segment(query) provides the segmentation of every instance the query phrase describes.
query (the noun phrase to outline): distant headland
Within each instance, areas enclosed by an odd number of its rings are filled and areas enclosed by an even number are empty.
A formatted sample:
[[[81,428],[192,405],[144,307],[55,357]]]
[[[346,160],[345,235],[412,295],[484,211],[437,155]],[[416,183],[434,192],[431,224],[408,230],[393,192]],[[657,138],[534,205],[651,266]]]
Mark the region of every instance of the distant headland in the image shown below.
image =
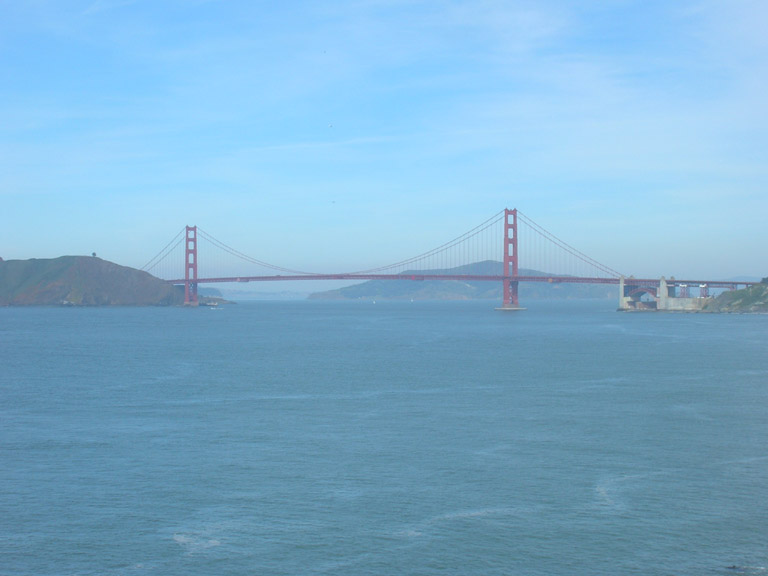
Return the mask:
[[[113,263],[94,256],[63,256],[54,259],[0,260],[0,306],[162,306],[181,305],[184,300],[184,291],[145,272]]]
[[[724,292],[704,308],[704,312],[747,313],[768,313],[768,277],[762,279],[760,284],[756,284],[745,289],[729,291]]]
[[[501,283],[484,281],[425,279],[421,281],[403,280],[371,280],[339,289],[313,293],[308,298],[319,300],[473,300],[479,299],[500,301],[503,296]],[[616,299],[616,286],[560,283],[528,283],[519,290],[526,300],[553,299]],[[501,275],[503,271],[503,263],[495,261],[484,261],[453,268],[402,272],[402,276],[427,274],[442,275]],[[532,276],[547,276],[545,272],[521,268],[518,274]]]

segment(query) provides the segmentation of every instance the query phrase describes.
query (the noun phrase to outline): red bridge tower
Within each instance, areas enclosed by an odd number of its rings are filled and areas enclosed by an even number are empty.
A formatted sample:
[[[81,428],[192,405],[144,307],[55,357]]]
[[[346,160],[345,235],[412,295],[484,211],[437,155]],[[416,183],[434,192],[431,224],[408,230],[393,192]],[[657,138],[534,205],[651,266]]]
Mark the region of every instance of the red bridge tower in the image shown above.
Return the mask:
[[[198,306],[197,281],[198,277],[197,258],[197,226],[186,226],[186,233],[185,256],[185,299],[184,304],[190,306]]]
[[[523,310],[519,307],[518,292],[518,286],[519,282],[516,279],[518,275],[518,246],[517,223],[517,209],[505,209],[504,245],[503,264],[503,302],[500,310]]]

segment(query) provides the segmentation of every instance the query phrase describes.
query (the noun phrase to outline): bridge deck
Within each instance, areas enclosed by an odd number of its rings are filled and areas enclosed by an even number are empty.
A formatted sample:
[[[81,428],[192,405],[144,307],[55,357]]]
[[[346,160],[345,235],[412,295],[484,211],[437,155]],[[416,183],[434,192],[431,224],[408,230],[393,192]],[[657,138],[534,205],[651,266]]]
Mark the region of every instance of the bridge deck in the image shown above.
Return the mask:
[[[196,284],[219,283],[237,283],[283,281],[332,280],[401,280],[416,281],[439,280],[480,281],[493,281],[500,282],[508,278],[512,282],[565,283],[618,285],[621,278],[608,278],[561,276],[511,276],[507,277],[499,275],[441,275],[419,274],[352,274],[341,273],[337,274],[283,275],[227,277],[197,278]],[[692,286],[706,285],[711,288],[735,288],[754,285],[760,282],[676,279],[668,279],[666,284],[671,285],[686,284]],[[625,285],[658,285],[659,279],[630,278],[624,278]],[[186,279],[174,279],[167,282],[175,284],[184,284]]]

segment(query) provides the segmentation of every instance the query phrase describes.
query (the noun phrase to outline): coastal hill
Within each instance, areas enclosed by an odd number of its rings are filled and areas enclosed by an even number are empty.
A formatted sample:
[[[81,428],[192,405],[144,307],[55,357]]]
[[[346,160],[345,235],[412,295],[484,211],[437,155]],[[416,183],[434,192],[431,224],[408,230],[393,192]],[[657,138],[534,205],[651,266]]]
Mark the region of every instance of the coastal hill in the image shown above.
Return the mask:
[[[723,292],[711,303],[704,308],[705,312],[759,313],[768,313],[768,277],[762,279],[760,284],[757,284],[744,289]]]
[[[311,294],[310,299],[340,300],[353,299],[392,300],[450,300],[491,299],[500,300],[502,296],[502,282],[446,280],[373,280],[339,289]],[[519,288],[520,297],[527,299],[573,299],[618,298],[618,290],[617,286],[555,283],[522,283]],[[485,261],[469,265],[441,270],[419,271],[408,271],[401,273],[406,275],[443,274],[501,275],[503,263],[494,261]],[[534,270],[520,269],[519,275],[546,276],[550,274]]]
[[[93,256],[63,256],[58,258],[0,261],[0,306],[57,305],[90,306],[115,305],[121,306],[140,305],[181,305],[185,299],[183,291],[145,272],[115,264]]]

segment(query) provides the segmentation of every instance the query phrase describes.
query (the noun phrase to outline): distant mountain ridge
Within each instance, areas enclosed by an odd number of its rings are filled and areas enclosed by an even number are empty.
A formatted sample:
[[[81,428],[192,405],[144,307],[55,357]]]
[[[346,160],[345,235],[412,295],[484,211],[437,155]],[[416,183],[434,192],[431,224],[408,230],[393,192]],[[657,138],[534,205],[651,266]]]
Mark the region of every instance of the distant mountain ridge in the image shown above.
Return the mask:
[[[63,256],[58,258],[0,261],[0,306],[68,305],[77,306],[115,306],[148,305],[164,306],[182,304],[184,300],[183,291],[145,272],[113,263],[93,256]]]
[[[502,296],[502,282],[449,280],[371,280],[363,283],[335,290],[314,293],[309,296],[310,299],[343,300],[347,299],[414,300],[452,300],[491,299],[500,300]],[[521,283],[519,289],[520,297],[530,299],[557,299],[618,298],[618,290],[617,286],[603,285],[549,283]],[[502,275],[503,263],[495,261],[485,261],[455,268],[401,272],[405,275],[443,274],[490,275]],[[550,276],[553,274],[529,269],[520,269],[518,274],[530,276]]]

